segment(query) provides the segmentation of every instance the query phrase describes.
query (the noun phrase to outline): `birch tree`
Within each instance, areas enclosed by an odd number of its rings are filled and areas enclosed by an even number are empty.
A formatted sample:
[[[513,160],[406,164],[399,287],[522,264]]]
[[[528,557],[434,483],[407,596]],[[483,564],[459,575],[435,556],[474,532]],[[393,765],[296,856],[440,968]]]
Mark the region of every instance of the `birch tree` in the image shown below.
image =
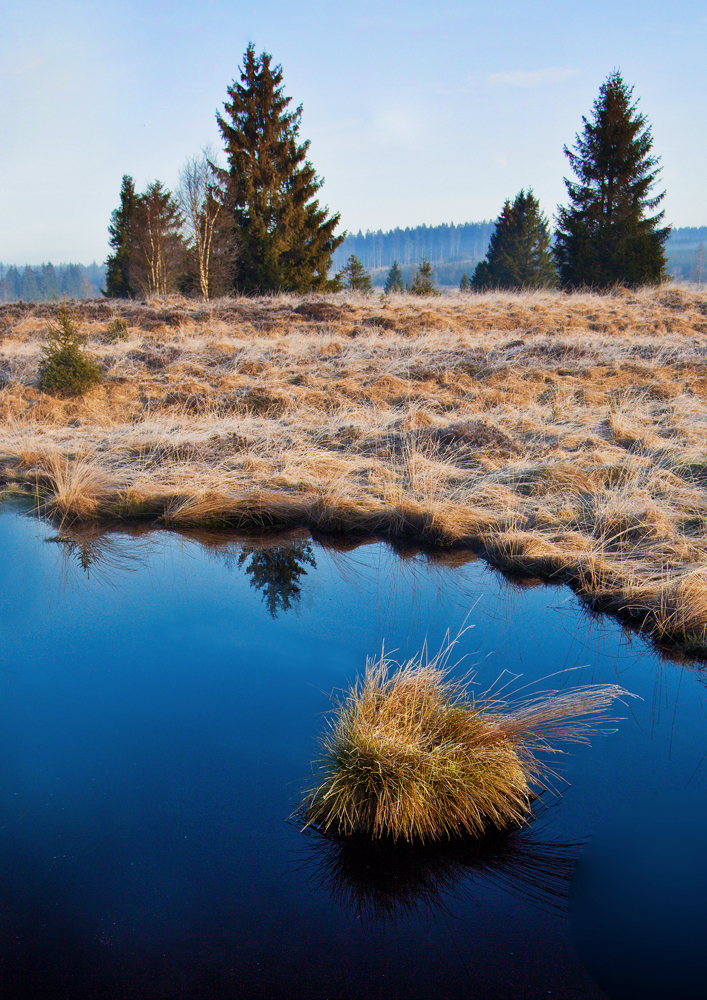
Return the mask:
[[[176,197],[183,216],[187,250],[196,265],[201,293],[205,301],[209,300],[213,287],[214,255],[216,247],[219,222],[223,221],[223,200],[217,187],[213,164],[215,157],[211,150],[207,147],[199,157],[189,158],[180,171]]]
[[[175,289],[179,276],[184,254],[184,247],[180,231],[184,221],[176,201],[159,180],[148,185],[146,192],[138,197],[132,236],[133,251],[130,258],[131,284],[145,295],[164,295]]]

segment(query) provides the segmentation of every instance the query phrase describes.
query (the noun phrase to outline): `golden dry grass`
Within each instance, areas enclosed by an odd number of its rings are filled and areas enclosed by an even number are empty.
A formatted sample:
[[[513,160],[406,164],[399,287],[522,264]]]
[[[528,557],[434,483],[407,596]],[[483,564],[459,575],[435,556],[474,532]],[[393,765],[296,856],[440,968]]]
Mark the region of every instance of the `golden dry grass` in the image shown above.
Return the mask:
[[[308,822],[323,830],[346,836],[364,834],[377,838],[429,841],[519,827],[529,820],[533,795],[547,788],[548,768],[538,753],[557,752],[556,741],[586,741],[587,728],[617,698],[627,693],[615,685],[597,685],[541,694],[513,705],[488,693],[477,698],[469,693],[469,684],[452,680],[446,663],[453,643],[428,661],[423,653],[399,667],[385,657],[368,661],[364,677],[341,700],[323,742],[315,787],[306,795],[303,810]]]
[[[553,293],[452,295],[432,300],[352,295],[224,300],[206,305],[175,298],[147,303],[77,303],[77,317],[105,381],[80,399],[59,400],[36,388],[40,350],[54,305],[0,305],[0,483],[38,491],[48,510],[63,519],[148,517],[174,526],[251,527],[300,524],[323,532],[377,533],[434,547],[470,547],[507,571],[568,582],[595,605],[623,615],[657,638],[667,636],[697,652],[707,651],[707,578],[699,571],[707,561],[707,355],[707,295],[674,286],[606,295]],[[115,340],[109,329],[117,316],[127,323],[126,339]]]

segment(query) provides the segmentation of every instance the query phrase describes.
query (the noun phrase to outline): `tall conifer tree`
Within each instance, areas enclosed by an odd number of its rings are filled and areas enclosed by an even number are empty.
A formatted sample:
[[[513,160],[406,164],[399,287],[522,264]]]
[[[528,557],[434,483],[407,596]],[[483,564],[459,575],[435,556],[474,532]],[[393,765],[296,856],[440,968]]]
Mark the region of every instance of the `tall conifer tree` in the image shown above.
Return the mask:
[[[491,237],[486,259],[477,265],[472,278],[471,287],[479,291],[492,288],[513,289],[547,287],[557,283],[551,250],[548,223],[531,188],[527,193],[522,189],[512,203],[507,200],[497,220],[495,229]]]
[[[632,286],[661,281],[667,263],[663,248],[671,229],[660,225],[665,213],[650,214],[662,201],[665,192],[652,196],[650,192],[659,174],[659,158],[651,155],[653,137],[645,116],[637,113],[637,102],[632,103],[633,88],[625,84],[619,71],[613,71],[602,85],[590,119],[583,117],[583,132],[575,137],[574,153],[565,146],[564,150],[578,181],[565,180],[571,205],[558,208],[558,225],[554,250],[562,287],[586,287],[607,288],[619,283]]]
[[[291,99],[283,93],[281,66],[271,66],[271,56],[266,53],[257,56],[252,44],[245,53],[240,80],[229,87],[223,115],[217,113],[217,122],[224,141],[229,168],[219,173],[227,189],[227,207],[233,219],[233,234],[238,256],[235,266],[235,288],[242,292],[293,291],[299,293],[328,288],[332,254],[346,235],[334,236],[340,214],[329,216],[327,207],[321,208],[315,196],[322,185],[307,157],[310,141],[298,142],[302,106],[288,110]]]
[[[136,194],[132,177],[123,175],[120,196],[120,207],[113,211],[109,228],[109,243],[113,251],[106,260],[106,284],[105,293],[108,297],[127,298],[133,297],[135,291],[131,283],[130,268],[130,261],[132,246],[132,233],[138,206],[138,198]]]

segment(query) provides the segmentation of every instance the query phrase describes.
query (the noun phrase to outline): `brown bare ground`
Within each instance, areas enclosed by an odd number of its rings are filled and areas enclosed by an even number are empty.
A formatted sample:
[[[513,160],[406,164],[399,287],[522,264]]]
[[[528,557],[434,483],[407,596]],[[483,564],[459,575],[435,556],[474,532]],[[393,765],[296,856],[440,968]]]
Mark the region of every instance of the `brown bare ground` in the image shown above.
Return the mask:
[[[433,299],[347,295],[222,300],[208,305],[176,298],[142,303],[76,303],[75,315],[104,374],[104,382],[80,399],[56,399],[36,389],[37,367],[53,305],[0,305],[0,487],[34,492],[58,520],[151,518],[167,525],[249,528],[300,524],[320,532],[364,532],[439,547],[471,547],[507,572],[568,582],[594,606],[622,615],[656,638],[668,638],[699,654],[707,651],[707,293],[672,286],[632,292],[622,289],[608,295],[551,293],[454,295]],[[127,338],[113,341],[108,329],[117,315],[128,321]]]

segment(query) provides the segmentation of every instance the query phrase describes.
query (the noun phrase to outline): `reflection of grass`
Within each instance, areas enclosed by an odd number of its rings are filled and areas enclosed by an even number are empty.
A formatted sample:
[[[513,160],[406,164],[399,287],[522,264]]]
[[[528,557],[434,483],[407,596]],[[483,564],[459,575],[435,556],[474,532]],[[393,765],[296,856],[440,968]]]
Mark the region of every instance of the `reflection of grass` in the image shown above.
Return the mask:
[[[309,827],[304,869],[310,871],[312,884],[329,892],[334,900],[356,918],[395,920],[409,918],[430,909],[445,909],[453,899],[473,893],[475,884],[498,886],[518,898],[549,912],[564,912],[571,878],[581,844],[545,841],[530,834],[528,830],[490,833],[481,838],[467,836],[423,844],[395,841],[388,837],[375,840],[361,834],[344,837]]]
[[[447,664],[452,642],[430,660],[421,655],[396,668],[385,656],[368,662],[364,677],[341,700],[325,738],[316,786],[305,797],[304,812],[309,823],[342,836],[364,834],[377,838],[430,841],[461,835],[482,835],[488,831],[518,828],[529,819],[533,794],[546,786],[548,768],[538,755],[542,751],[556,752],[554,740],[586,741],[589,724],[624,691],[615,685],[598,685],[542,694],[513,705],[487,694],[475,699],[466,683],[451,680]]]
[[[102,525],[90,523],[64,527],[59,534],[46,538],[47,542],[60,546],[65,571],[69,576],[73,567],[78,567],[88,576],[93,576],[108,584],[114,583],[116,576],[122,573],[137,571],[144,563],[150,544],[149,532],[132,530],[128,534],[124,531],[108,530]]]

